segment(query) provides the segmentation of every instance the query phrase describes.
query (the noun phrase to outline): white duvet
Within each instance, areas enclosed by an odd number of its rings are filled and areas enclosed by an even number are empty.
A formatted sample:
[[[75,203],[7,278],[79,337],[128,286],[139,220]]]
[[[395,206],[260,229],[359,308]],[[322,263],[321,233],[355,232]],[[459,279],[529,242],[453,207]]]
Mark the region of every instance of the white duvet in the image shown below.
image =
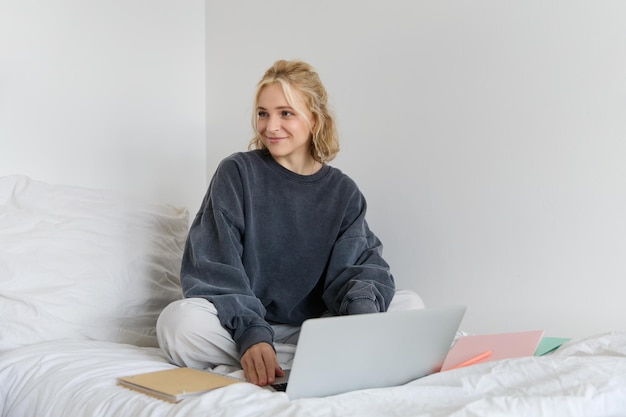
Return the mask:
[[[330,397],[290,401],[284,393],[274,392],[245,383],[226,387],[172,404],[117,386],[116,377],[171,367],[157,349],[115,343],[78,340],[50,341],[20,348],[0,354],[0,417],[122,416],[179,417],[202,416],[360,416],[458,416],[626,416],[626,333],[611,333],[569,342],[551,355],[486,363],[428,376],[399,387],[358,391]]]

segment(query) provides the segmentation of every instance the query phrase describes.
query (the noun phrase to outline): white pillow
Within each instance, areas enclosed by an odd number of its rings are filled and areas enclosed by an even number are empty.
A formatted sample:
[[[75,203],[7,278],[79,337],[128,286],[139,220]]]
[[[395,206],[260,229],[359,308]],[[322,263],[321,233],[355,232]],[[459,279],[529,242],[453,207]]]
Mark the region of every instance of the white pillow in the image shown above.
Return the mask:
[[[0,352],[42,341],[69,338],[119,342],[145,346],[156,346],[155,323],[162,309],[170,302],[181,297],[179,274],[180,263],[188,226],[187,210],[166,205],[148,204],[116,192],[42,183],[22,176],[0,177]]]

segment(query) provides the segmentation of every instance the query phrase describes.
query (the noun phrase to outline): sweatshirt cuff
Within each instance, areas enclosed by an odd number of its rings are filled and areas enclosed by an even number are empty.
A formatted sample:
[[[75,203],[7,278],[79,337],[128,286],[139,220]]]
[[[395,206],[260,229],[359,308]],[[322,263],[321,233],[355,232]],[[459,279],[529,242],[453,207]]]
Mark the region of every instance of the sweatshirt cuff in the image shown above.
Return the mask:
[[[351,301],[349,303],[346,310],[349,315],[361,314],[374,313],[378,313],[379,311],[378,305],[375,300],[367,298],[359,298]]]
[[[242,334],[237,342],[239,346],[241,356],[252,346],[258,343],[265,342],[269,344],[273,347],[273,331],[268,327],[261,325],[254,325],[250,327]]]

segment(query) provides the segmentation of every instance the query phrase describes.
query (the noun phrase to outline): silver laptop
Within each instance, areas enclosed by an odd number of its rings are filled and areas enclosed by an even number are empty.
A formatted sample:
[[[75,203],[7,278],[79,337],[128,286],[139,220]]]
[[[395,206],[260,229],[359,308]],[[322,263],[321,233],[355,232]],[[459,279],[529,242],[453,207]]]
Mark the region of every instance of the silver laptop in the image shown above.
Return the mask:
[[[454,306],[361,315],[315,318],[305,321],[302,326],[292,368],[288,374],[288,380],[277,380],[276,389],[286,388],[286,393],[290,399],[327,396],[362,389],[396,386],[439,371],[450,348],[465,312],[465,306]]]

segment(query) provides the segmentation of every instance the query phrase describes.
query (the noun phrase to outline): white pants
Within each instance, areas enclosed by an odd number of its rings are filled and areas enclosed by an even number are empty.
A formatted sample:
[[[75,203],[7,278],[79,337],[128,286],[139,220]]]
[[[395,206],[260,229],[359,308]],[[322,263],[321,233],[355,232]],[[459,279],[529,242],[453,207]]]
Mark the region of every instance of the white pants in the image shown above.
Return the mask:
[[[239,349],[229,333],[220,323],[215,306],[204,298],[187,298],[173,302],[163,310],[158,320],[156,329],[159,344],[162,350],[174,364],[200,369],[213,368],[220,365],[225,365],[229,367],[240,367]],[[272,325],[275,334],[274,343],[279,363],[283,369],[290,369],[300,330],[300,326],[280,325]],[[424,304],[419,295],[411,291],[397,290],[389,306],[389,311],[394,311],[424,308]]]

